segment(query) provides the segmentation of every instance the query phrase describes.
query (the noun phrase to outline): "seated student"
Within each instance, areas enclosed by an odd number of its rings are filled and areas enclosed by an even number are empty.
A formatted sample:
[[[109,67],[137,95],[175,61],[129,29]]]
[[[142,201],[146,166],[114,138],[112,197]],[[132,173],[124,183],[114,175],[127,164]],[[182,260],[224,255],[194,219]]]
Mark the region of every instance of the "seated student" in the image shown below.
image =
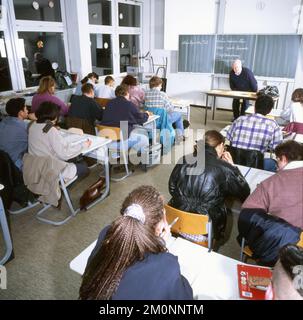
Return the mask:
[[[65,140],[58,129],[55,126],[59,116],[59,106],[51,102],[43,102],[36,112],[37,122],[32,123],[29,128],[28,145],[28,153],[31,155],[45,157],[51,157],[63,161],[67,161],[76,157],[81,154],[83,150],[87,149],[91,145],[91,141],[85,141],[78,144],[72,144]],[[89,172],[86,164],[81,162],[82,163],[71,163],[63,173],[63,178],[71,179],[76,175],[79,177],[84,176]]]
[[[205,134],[205,168],[203,168],[200,161],[204,159],[204,151],[203,147],[204,141],[198,141],[194,155],[197,161],[187,156],[183,157],[175,167],[172,172],[169,181],[169,191],[172,197],[169,203],[172,207],[188,212],[202,214],[208,214],[212,220],[214,229],[214,238],[218,240],[223,237],[226,225],[227,214],[224,203],[225,197],[232,196],[244,201],[250,193],[250,188],[238,168],[233,165],[232,159],[229,153],[224,151],[224,138],[218,131],[207,131]],[[201,242],[206,239],[194,239]],[[184,237],[190,239],[189,235]],[[200,162],[201,168],[198,167]]]
[[[130,101],[133,102],[139,109],[144,102],[144,98],[145,94],[143,89],[138,85],[137,80],[136,78],[130,75],[127,75],[123,80],[121,83],[127,85],[130,97]]]
[[[299,143],[291,140],[283,143],[276,147],[275,152],[279,169],[277,173],[260,183],[251,195],[245,201],[242,206],[242,211],[253,209],[261,209],[270,214],[281,218],[293,225],[303,229],[303,150],[303,146]]]
[[[88,134],[95,135],[95,129],[94,124],[96,120],[102,120],[102,116],[103,112],[99,105],[94,99],[94,89],[92,84],[87,83],[82,86],[82,96],[73,96],[66,121],[68,127],[76,127],[81,129]]]
[[[68,107],[64,102],[54,95],[55,91],[55,80],[50,76],[46,76],[48,77],[43,77],[40,81],[39,87],[36,94],[33,96],[32,103],[32,112],[36,112],[36,111],[43,102],[50,102],[55,104],[60,107],[60,114],[62,115],[66,115],[68,111]]]
[[[272,281],[272,285],[269,289],[266,294],[268,300],[303,300],[303,285],[302,287],[303,279],[303,272],[302,268],[303,264],[303,248],[292,244],[288,244],[280,250],[279,257],[280,255],[280,259],[274,267]]]
[[[95,97],[97,98],[112,99],[116,97],[114,88],[115,82],[114,78],[111,76],[106,76],[104,81],[104,85],[100,85],[96,87],[95,92]]]
[[[174,106],[169,100],[168,95],[164,92],[160,91],[162,87],[162,79],[156,76],[155,76],[150,79],[149,83],[150,89],[145,92],[145,107],[150,108],[164,108],[167,112],[169,120],[171,123],[176,125],[176,129],[177,141],[185,141],[184,133],[184,129],[182,117],[181,113],[174,111]]]
[[[144,129],[140,128],[134,128],[134,125],[141,125],[146,122],[149,116],[149,112],[140,112],[134,104],[129,100],[129,96],[128,87],[125,85],[121,85],[116,87],[115,93],[117,98],[111,100],[103,112],[103,118],[101,124],[105,126],[120,127],[120,121],[126,121],[128,128],[128,132],[123,131],[123,135],[126,140],[129,136],[128,143],[128,147],[131,148],[132,147],[138,151],[140,151],[144,147],[149,145],[149,139]]]
[[[268,150],[273,150],[283,139],[282,132],[279,126],[275,120],[267,118],[266,115],[270,113],[274,105],[273,99],[267,95],[262,95],[257,98],[255,105],[255,113],[251,115],[241,116],[233,122],[227,133],[227,138],[230,142],[232,147],[240,150],[252,150],[263,154]],[[275,164],[272,159],[264,159],[264,170],[275,171]],[[242,163],[235,162],[238,164],[244,164]]]
[[[167,252],[164,239],[169,237],[170,230],[167,224],[164,207],[164,200],[160,193],[152,186],[141,186],[130,193],[124,201],[120,212],[121,216],[101,231],[97,244],[90,257],[85,271],[80,289],[80,300],[87,300],[101,299],[108,300],[166,300],[193,299],[193,292],[187,280],[181,274],[177,257]]]
[[[277,262],[278,258],[279,249],[289,243],[297,243],[299,242],[302,229],[292,225],[283,219],[277,217],[269,214],[264,209],[243,209],[239,215],[238,226],[239,234],[237,238],[239,244],[242,245],[242,239],[245,238],[245,246],[247,245],[252,252],[252,258],[255,259],[258,265],[263,265],[272,267]]]
[[[93,85],[95,91],[96,87],[95,86],[97,82],[99,77],[97,73],[93,72],[91,73],[90,73],[78,83],[74,94],[77,95],[81,96],[82,94],[82,93],[81,89],[84,84],[88,83]]]
[[[8,101],[6,105],[6,111],[8,116],[3,119],[0,123],[0,150],[4,151],[7,153],[18,169],[22,170],[22,161],[23,155],[27,152],[28,144],[28,136],[27,129],[28,125],[24,120],[28,118],[28,110],[25,104],[25,99],[21,98],[13,98]]]
[[[285,130],[289,132],[297,132],[295,133],[303,134],[303,88],[297,88],[292,94],[291,101],[292,101],[289,107],[282,112],[281,117],[286,120],[290,122],[290,124],[283,130]]]

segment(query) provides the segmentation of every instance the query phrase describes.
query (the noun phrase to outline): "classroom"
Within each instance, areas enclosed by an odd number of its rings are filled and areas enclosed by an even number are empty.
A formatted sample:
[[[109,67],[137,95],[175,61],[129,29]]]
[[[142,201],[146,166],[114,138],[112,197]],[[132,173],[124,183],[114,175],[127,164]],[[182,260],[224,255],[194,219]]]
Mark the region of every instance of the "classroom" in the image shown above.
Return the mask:
[[[0,300],[303,300],[303,295],[303,2],[299,0],[120,0],[1,0],[0,8]]]

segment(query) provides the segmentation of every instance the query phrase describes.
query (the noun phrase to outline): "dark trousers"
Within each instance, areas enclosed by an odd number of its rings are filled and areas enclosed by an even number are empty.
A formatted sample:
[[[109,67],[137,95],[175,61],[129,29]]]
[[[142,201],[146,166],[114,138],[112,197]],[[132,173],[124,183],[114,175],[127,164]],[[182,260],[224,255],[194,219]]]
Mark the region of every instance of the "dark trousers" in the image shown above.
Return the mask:
[[[245,113],[245,112],[249,106],[249,101],[247,100],[241,99],[241,102],[240,101],[240,99],[233,99],[233,103],[232,105],[234,120],[238,118],[241,114],[241,116],[246,114]],[[241,103],[241,113],[240,110],[240,105]]]

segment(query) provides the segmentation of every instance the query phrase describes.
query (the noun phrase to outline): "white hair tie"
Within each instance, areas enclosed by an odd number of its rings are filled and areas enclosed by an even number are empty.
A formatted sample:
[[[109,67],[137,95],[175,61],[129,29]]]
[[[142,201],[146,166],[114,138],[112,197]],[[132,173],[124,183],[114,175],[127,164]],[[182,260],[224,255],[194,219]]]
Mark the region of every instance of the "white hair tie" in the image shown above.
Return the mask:
[[[128,216],[138,220],[139,221],[143,224],[145,223],[145,215],[143,210],[141,206],[137,204],[132,204],[126,208],[124,212],[124,216]]]

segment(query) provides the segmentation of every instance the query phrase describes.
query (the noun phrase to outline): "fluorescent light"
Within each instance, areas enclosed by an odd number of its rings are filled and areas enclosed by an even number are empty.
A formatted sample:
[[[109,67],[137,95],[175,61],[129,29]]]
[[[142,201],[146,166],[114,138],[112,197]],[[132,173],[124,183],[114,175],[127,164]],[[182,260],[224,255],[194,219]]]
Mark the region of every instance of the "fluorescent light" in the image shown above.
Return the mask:
[[[2,58],[7,58],[5,46],[4,41],[4,39],[0,39],[0,54]]]

